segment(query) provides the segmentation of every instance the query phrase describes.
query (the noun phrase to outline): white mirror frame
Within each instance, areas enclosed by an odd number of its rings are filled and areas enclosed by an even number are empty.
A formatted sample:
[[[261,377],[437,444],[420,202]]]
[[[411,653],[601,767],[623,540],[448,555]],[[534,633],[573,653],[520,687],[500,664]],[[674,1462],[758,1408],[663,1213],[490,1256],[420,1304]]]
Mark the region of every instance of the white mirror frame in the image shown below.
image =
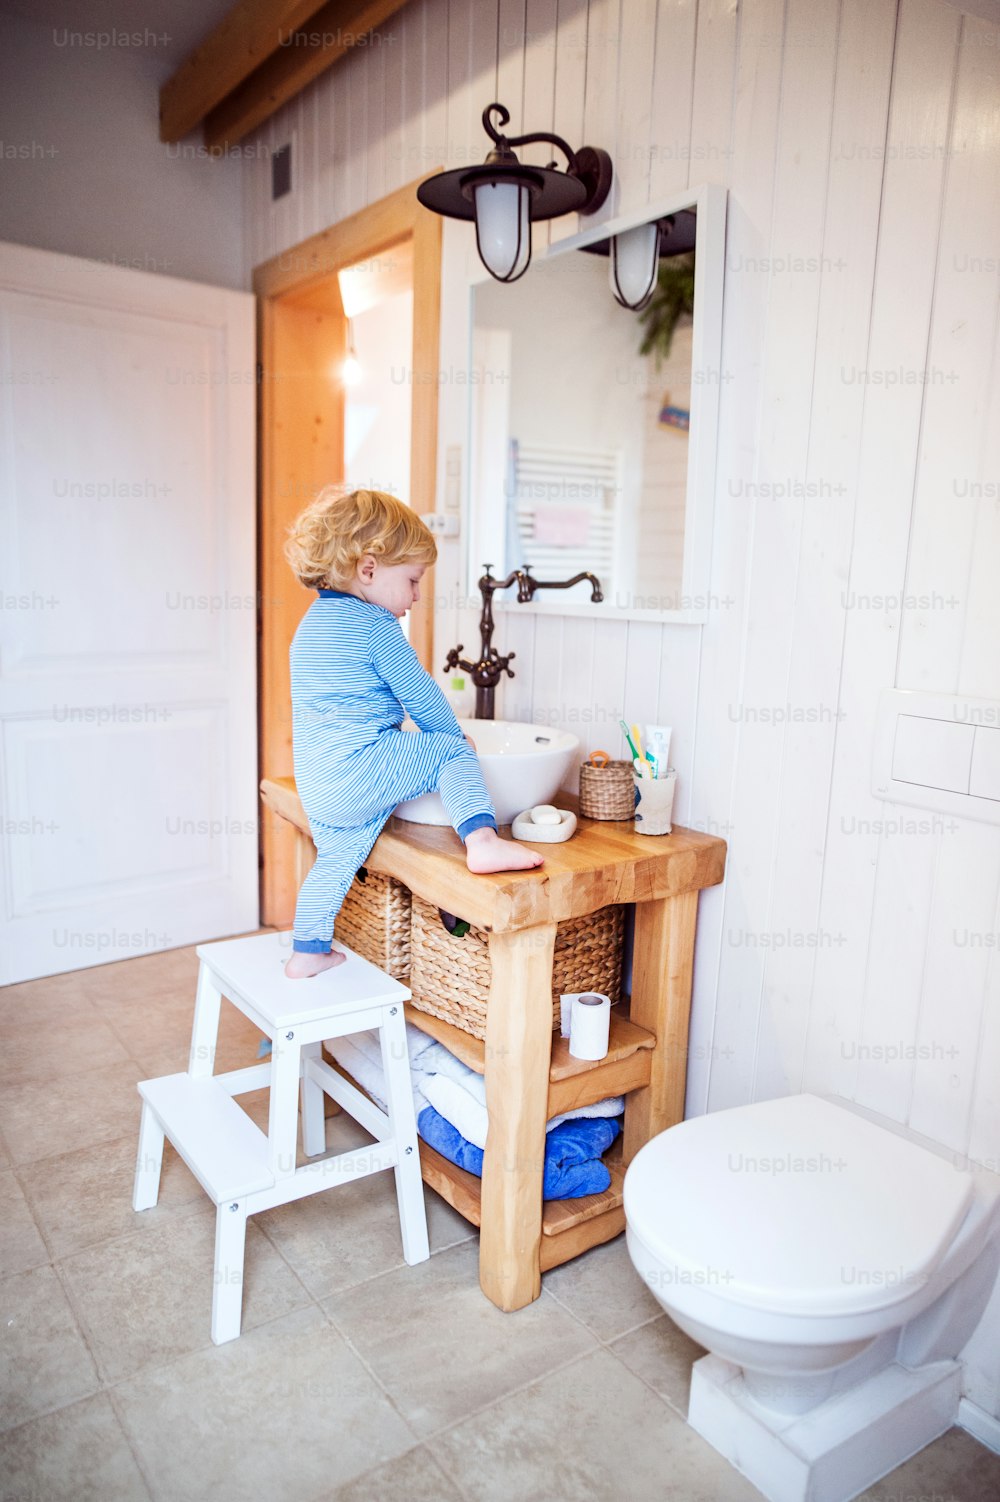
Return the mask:
[[[625,608],[591,603],[584,584],[579,585],[580,599],[543,590],[530,604],[516,604],[499,594],[494,598],[494,611],[513,609],[547,615],[646,621],[679,624],[703,624],[709,617],[711,555],[720,386],[727,190],[717,185],[709,184],[681,191],[596,225],[587,225],[578,233],[533,252],[533,259],[547,262],[645,222],[693,207],[697,213],[690,428],[681,598],[676,609]],[[453,350],[464,349],[464,360],[449,361],[443,348],[445,369],[454,370],[458,364],[470,373],[463,450],[463,494],[468,498],[465,567],[467,594],[475,599],[484,560],[502,557],[503,517],[482,517],[476,504],[473,488],[475,393],[472,346],[475,287],[490,280],[472,245],[465,257],[466,288],[463,313],[454,307],[442,333]]]

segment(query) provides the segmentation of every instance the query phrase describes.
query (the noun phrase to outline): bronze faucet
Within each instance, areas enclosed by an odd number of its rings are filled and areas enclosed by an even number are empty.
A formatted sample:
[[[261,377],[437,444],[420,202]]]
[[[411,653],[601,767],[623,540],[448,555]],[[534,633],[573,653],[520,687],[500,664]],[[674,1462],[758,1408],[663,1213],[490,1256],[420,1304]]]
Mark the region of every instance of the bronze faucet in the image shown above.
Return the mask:
[[[494,625],[492,598],[495,591],[507,588],[516,580],[518,603],[529,603],[538,589],[567,588],[585,579],[591,583],[591,601],[597,603],[604,599],[598,579],[591,572],[582,572],[565,581],[538,581],[531,576],[529,564],[515,570],[502,582],[491,575],[492,564],[484,564],[485,572],[478,582],[482,598],[482,610],[480,622],[481,650],[479,659],[473,664],[463,660],[459,655],[464,649],[463,643],[449,650],[444,671],[460,668],[469,674],[476,688],[475,719],[493,719],[496,686],[505,671],[511,679],[515,676],[508,664],[517,654],[500,655],[492,644]]]

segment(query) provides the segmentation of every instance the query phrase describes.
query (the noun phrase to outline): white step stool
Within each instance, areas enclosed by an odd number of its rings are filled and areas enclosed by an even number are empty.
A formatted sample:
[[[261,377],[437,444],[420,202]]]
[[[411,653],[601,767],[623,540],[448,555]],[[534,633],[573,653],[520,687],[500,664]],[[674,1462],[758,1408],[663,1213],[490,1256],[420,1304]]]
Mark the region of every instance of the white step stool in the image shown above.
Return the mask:
[[[143,1103],[132,1207],[140,1212],[157,1202],[164,1136],[169,1140],[217,1207],[211,1336],[217,1345],[240,1335],[245,1232],[247,1216],[389,1168],[394,1168],[405,1262],[411,1265],[426,1260],[429,1252],[403,1008],[411,991],[345,947],[346,962],[313,978],[288,980],[282,971],[291,951],[291,934],[270,933],[197,946],[200,968],[188,1071],[139,1083]],[[322,1059],[322,1040],[372,1029],[379,1029],[388,1111],[384,1112]],[[271,1062],[219,1075],[212,1074],[223,994],[272,1040]],[[324,1093],[328,1094],[378,1140],[375,1144],[296,1168],[299,1082],[304,1152],[311,1157],[325,1152]],[[253,1123],[232,1097],[270,1085],[268,1136]]]

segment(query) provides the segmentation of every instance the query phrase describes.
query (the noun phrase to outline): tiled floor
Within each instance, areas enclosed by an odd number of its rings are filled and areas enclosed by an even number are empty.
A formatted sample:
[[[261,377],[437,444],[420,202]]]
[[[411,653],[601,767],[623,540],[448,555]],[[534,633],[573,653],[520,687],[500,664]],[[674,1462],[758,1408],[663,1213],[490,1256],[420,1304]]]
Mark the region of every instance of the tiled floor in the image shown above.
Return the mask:
[[[197,961],[187,949],[9,988],[0,993],[0,1256],[3,1346],[0,1403],[0,1496],[20,1502],[178,1502],[266,1497],[272,1502],[537,1502],[666,1499],[751,1502],[758,1494],[684,1423],[689,1368],[699,1350],[664,1317],[633,1271],[621,1239],[545,1276],[542,1298],[516,1315],[500,1314],[478,1291],[476,1233],[428,1190],[432,1258],[414,1269],[402,1264],[391,1175],[380,1175],[259,1216],[248,1227],[243,1336],[219,1348],[208,1338],[214,1215],[206,1197],[168,1145],[158,1207],[138,1215],[129,1208],[139,1109],[136,1080],[185,1067]],[[1000,1494],[1000,1460],[960,1430],[953,1430],[864,1495],[879,1502],[971,1502]],[[254,1062],[259,1038],[243,1016],[225,1006],[218,1069]],[[332,1151],[365,1139],[361,1130],[342,1115],[327,1122]],[[259,1121],[265,1101],[243,1098]]]

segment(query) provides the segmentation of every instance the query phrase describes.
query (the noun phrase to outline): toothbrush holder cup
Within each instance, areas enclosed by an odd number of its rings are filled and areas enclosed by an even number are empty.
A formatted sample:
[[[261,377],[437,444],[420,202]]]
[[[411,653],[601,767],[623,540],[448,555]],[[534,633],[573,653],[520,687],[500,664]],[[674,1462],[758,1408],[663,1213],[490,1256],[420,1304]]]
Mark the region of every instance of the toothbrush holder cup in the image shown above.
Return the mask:
[[[664,777],[655,779],[643,777],[633,770],[636,798],[634,817],[636,833],[648,835],[663,835],[672,833],[672,811],[677,775],[675,769],[670,769]]]

